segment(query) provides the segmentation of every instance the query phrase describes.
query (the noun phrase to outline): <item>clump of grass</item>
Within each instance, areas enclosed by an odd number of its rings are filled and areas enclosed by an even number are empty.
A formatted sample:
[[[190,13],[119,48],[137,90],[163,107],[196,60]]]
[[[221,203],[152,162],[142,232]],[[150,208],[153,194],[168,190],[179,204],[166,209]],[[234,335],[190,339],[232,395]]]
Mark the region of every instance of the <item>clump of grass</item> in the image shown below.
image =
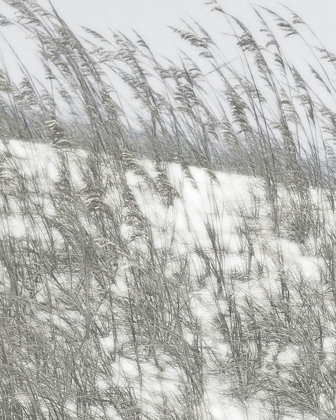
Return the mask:
[[[16,56],[22,72],[21,83],[14,83],[4,67],[0,72],[0,195],[1,199],[0,248],[0,358],[0,417],[6,419],[34,418],[213,419],[212,397],[224,398],[223,407],[232,398],[245,411],[256,402],[264,403],[267,419],[280,419],[288,413],[321,420],[336,417],[334,368],[335,362],[335,199],[335,110],[321,100],[334,104],[334,56],[317,41],[318,49],[310,47],[309,71],[320,85],[315,88],[286,57],[282,34],[302,42],[308,27],[292,10],[285,9],[287,19],[265,8],[255,8],[264,37],[254,36],[242,21],[226,13],[217,1],[210,2],[213,11],[220,14],[229,29],[242,58],[237,66],[225,57],[223,47],[207,31],[195,22],[173,29],[197,54],[185,54],[179,63],[159,59],[141,37],[113,33],[111,40],[87,28],[91,41],[80,40],[52,6],[46,11],[36,1],[4,1],[17,12],[15,20],[1,19],[2,25],[13,24],[29,33],[36,44],[46,78],[45,86],[34,79]],[[227,171],[250,186],[229,194],[230,185],[222,172]],[[135,105],[131,111],[117,85],[125,86]],[[34,156],[34,151],[49,150],[49,158]],[[21,222],[22,232],[16,233],[12,220]],[[24,139],[12,151],[12,138]],[[316,269],[307,269],[308,262],[315,263]],[[196,201],[203,205],[195,211]],[[43,160],[47,167],[39,170]]]

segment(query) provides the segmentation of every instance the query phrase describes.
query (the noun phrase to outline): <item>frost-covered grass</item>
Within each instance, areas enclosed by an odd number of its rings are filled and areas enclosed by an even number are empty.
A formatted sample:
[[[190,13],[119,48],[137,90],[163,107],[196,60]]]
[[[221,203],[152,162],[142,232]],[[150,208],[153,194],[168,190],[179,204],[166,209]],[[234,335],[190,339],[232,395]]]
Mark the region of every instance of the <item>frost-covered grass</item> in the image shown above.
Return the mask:
[[[289,227],[293,200],[301,200],[284,188],[279,197],[279,207],[282,211],[279,235],[269,217],[271,207],[267,199],[265,183],[261,179],[215,171],[211,178],[204,168],[188,167],[187,174],[179,164],[166,164],[160,175],[151,161],[133,161],[133,168],[120,177],[109,163],[83,151],[59,150],[46,145],[12,140],[2,145],[2,173],[8,181],[2,185],[3,205],[1,211],[1,293],[3,353],[2,411],[15,417],[53,418],[53,411],[63,418],[209,418],[214,419],[325,418],[333,411],[335,331],[335,297],[324,250],[324,238],[334,233],[335,219],[329,203],[315,188],[305,191],[305,202],[314,207],[317,215],[323,204],[324,219],[320,235],[307,234],[304,244],[295,240]],[[168,206],[161,182],[165,176],[164,189],[173,197]]]
[[[15,25],[35,40],[46,77],[45,84],[29,73],[16,55],[23,79],[15,83],[4,65],[0,73],[0,417],[4,419],[144,419],[325,420],[336,419],[336,331],[335,144],[336,122],[334,58],[314,36],[313,47],[304,42],[310,31],[298,15],[286,9],[286,19],[264,8],[255,9],[262,31],[257,40],[243,23],[226,13],[216,1],[210,2],[238,46],[239,61],[224,57],[225,48],[196,22],[173,31],[192,46],[177,64],[155,56],[139,34],[131,38],[114,32],[110,41],[87,29],[89,40],[79,39],[51,6],[46,12],[34,0],[3,0],[17,11],[14,19],[0,18],[0,26]],[[306,71],[286,58],[283,31],[305,56]]]

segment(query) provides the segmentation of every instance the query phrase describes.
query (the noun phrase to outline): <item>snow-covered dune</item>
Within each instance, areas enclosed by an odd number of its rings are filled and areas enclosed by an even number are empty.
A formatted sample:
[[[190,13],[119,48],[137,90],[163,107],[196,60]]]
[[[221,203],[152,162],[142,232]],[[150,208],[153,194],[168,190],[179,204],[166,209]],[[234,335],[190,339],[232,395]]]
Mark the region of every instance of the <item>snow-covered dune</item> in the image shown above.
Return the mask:
[[[62,393],[64,418],[102,418],[150,418],[267,420],[280,402],[276,395],[283,393],[284,418],[310,419],[304,409],[300,413],[291,402],[291,387],[300,387],[300,375],[312,362],[307,360],[314,349],[319,356],[318,368],[322,373],[331,367],[335,348],[334,313],[331,286],[326,280],[328,267],[318,251],[324,244],[311,230],[300,243],[292,234],[292,198],[284,187],[279,193],[280,233],[275,230],[271,206],[262,180],[237,174],[211,173],[204,168],[184,167],[176,163],[157,164],[147,161],[137,161],[122,175],[116,173],[113,162],[82,151],[60,151],[45,144],[12,140],[0,146],[0,190],[1,194],[0,249],[1,301],[7,311],[18,311],[18,322],[11,327],[11,335],[4,338],[7,348],[16,348],[8,357],[22,380],[16,394],[21,406],[32,404],[29,385],[32,380],[40,400],[36,404],[42,414]],[[318,214],[323,206],[325,226],[334,227],[334,214],[320,191],[308,191],[305,198]],[[321,388],[314,398],[321,404],[329,404],[327,387]],[[306,401],[302,390],[302,408]],[[6,325],[0,329],[9,333]]]

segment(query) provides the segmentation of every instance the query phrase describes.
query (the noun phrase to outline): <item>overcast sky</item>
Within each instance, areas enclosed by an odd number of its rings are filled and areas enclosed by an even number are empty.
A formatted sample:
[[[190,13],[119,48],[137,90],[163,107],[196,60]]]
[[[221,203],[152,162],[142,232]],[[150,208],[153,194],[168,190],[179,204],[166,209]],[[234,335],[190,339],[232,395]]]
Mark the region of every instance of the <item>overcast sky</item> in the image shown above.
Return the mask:
[[[181,17],[185,19],[189,16],[198,21],[208,29],[220,31],[222,22],[218,17],[208,13],[211,7],[205,5],[207,0],[53,0],[53,4],[64,19],[74,27],[86,26],[108,35],[108,28],[130,33],[131,29],[137,30],[155,51],[169,54],[174,47],[174,38],[166,25],[178,25]],[[329,49],[333,50],[336,37],[336,27],[335,23],[336,11],[336,0],[282,0],[281,2],[300,14],[317,33]],[[226,11],[241,19],[250,27],[258,23],[252,9],[252,5],[262,5],[279,11],[283,10],[278,1],[272,0],[219,0],[219,2]],[[29,48],[19,35],[16,43],[16,35],[6,28],[1,31],[6,35],[16,48],[27,54]],[[0,13],[8,14],[9,8],[0,0]],[[40,5],[48,5],[48,0],[40,0]]]
[[[181,26],[181,19],[187,20],[194,19],[202,24],[212,34],[227,30],[228,26],[221,14],[209,13],[211,7],[206,5],[207,0],[53,0],[53,4],[61,16],[76,32],[80,33],[80,27],[85,26],[100,32],[105,36],[112,37],[109,28],[130,35],[132,29],[136,30],[145,40],[156,54],[160,54],[172,58],[178,53],[179,43],[178,38],[167,26]],[[336,0],[282,0],[282,4],[288,6],[302,17],[318,35],[328,49],[336,54],[336,27],[335,23],[336,11]],[[242,20],[246,25],[256,33],[260,27],[258,19],[253,10],[253,6],[259,5],[267,7],[283,14],[286,12],[279,2],[274,0],[218,0],[220,4],[226,12],[230,13]],[[21,34],[11,27],[3,27],[0,31],[10,43],[27,66],[30,72],[41,78],[43,73],[34,56],[31,42],[25,40],[25,35]],[[5,41],[0,36],[0,51],[4,58],[14,80],[16,73],[17,59],[11,52]],[[289,37],[288,41],[294,55],[304,55],[304,51]],[[0,0],[0,14],[11,15],[10,7]],[[41,5],[48,7],[48,0],[39,0]],[[227,48],[224,42],[222,48]]]
[[[206,0],[54,0],[53,4],[67,20],[75,25],[81,25],[88,26],[97,30],[111,28],[126,31],[132,28],[136,30],[154,46],[159,48],[162,43],[169,43],[170,33],[166,26],[177,24],[180,18],[186,18],[188,15],[206,25],[213,27],[214,23],[213,15],[208,15],[209,7],[205,5]],[[261,5],[281,11],[281,3],[291,8],[303,17],[312,28],[318,33],[329,48],[333,47],[336,36],[336,27],[335,23],[336,11],[336,0],[283,0],[279,2],[274,0],[218,0],[224,10],[242,19],[247,23],[254,19],[252,5]],[[47,0],[41,0],[41,4],[46,4]]]

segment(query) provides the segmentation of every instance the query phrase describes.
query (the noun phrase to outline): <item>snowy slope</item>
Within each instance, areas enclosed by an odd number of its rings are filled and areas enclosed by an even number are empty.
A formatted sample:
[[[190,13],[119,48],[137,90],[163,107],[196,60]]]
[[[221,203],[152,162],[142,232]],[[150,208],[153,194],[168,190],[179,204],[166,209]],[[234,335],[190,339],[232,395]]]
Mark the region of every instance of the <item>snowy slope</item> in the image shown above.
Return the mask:
[[[322,246],[308,233],[304,243],[297,243],[290,233],[289,196],[284,188],[279,197],[284,222],[279,236],[272,225],[272,213],[262,180],[234,174],[210,173],[206,169],[191,167],[186,170],[176,163],[156,165],[149,161],[135,162],[122,178],[108,160],[97,161],[86,151],[61,152],[44,144],[34,144],[13,140],[0,148],[1,208],[1,293],[3,302],[12,299],[21,307],[23,324],[13,326],[13,333],[6,345],[15,349],[10,356],[22,375],[31,378],[41,395],[37,404],[42,412],[55,403],[48,395],[62,386],[64,418],[186,418],[252,420],[273,419],[276,402],[284,414],[282,418],[313,419],[312,410],[298,410],[286,394],[282,403],[274,396],[289,391],[307,364],[308,341],[320,351],[319,370],[328,370],[333,363],[336,338],[333,323],[334,310],[329,285],[320,280],[327,266],[319,254],[310,251]],[[309,191],[310,203],[317,207],[323,205],[326,226],[334,227],[334,215],[321,191]],[[28,385],[16,390],[16,397],[22,406],[32,404]],[[317,304],[311,311],[312,325],[308,331],[309,308],[302,297],[309,295]],[[327,386],[315,397],[322,404],[329,404]],[[314,320],[317,314],[324,334],[316,337]],[[15,348],[15,339],[24,328],[21,348]]]

